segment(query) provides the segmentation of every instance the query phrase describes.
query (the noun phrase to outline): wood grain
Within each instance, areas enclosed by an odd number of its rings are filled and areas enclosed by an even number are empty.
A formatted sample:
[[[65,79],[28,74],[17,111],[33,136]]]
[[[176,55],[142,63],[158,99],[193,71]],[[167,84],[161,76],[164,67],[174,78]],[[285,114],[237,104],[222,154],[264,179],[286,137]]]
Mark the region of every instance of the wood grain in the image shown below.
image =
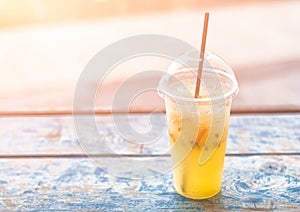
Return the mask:
[[[41,117],[4,117],[0,118],[0,156],[27,155],[67,155],[74,156],[84,154],[76,135],[74,127],[72,116],[43,116]],[[227,154],[246,154],[285,153],[289,154],[300,152],[300,136],[299,132],[300,126],[300,114],[292,114],[288,115],[264,115],[256,116],[254,115],[232,116],[230,122],[227,150]],[[120,154],[159,154],[166,153],[169,146],[168,137],[166,131],[153,145],[144,145],[141,153],[141,145],[133,144],[120,136],[116,130],[111,116],[96,116],[96,120],[99,132],[95,137],[99,137],[103,144],[108,145]],[[130,115],[131,123],[135,123],[140,129],[149,127],[149,115]],[[104,152],[95,146],[95,154],[101,153],[106,154],[109,152]],[[161,120],[163,120],[163,114],[152,114]],[[165,127],[165,122],[155,124]],[[93,135],[85,134],[92,139]],[[124,120],[125,124],[129,122]]]
[[[111,116],[97,116],[96,121],[99,131],[99,136],[111,146],[116,145],[115,154],[103,151],[94,158],[88,158],[81,149],[75,135],[71,116],[20,117],[0,118],[0,209],[7,210],[61,210],[72,211],[77,210],[126,211],[134,211],[142,209],[149,211],[157,210],[162,211],[230,211],[234,210],[255,211],[265,210],[278,211],[295,211],[300,210],[300,151],[299,147],[300,137],[298,130],[300,126],[300,114],[287,115],[233,116],[230,125],[230,132],[221,193],[210,199],[199,201],[190,200],[181,196],[174,191],[171,171],[167,165],[170,159],[168,153],[154,162],[155,168],[161,168],[162,173],[150,169],[153,164],[149,162],[145,169],[138,166],[137,160],[151,159],[163,149],[168,146],[168,138],[164,135],[156,148],[150,149],[144,148],[141,154],[133,154],[129,161],[119,153],[130,153],[141,150],[127,144],[114,130],[114,124]],[[138,126],[145,126],[147,115],[130,115],[131,120]],[[135,173],[145,171],[145,177],[134,179]],[[90,132],[86,131],[86,135],[93,136]],[[162,116],[157,113],[153,116]]]
[[[199,201],[189,200],[177,194],[174,190],[172,183],[172,174],[168,173],[159,177],[139,180],[133,180],[111,175],[100,167],[96,167],[89,159],[42,159],[38,160],[24,159],[0,159],[0,208],[5,208],[9,210],[79,210],[85,210],[118,211],[143,209],[147,211],[156,210],[192,211],[205,210],[222,211],[243,210],[268,210],[283,211],[288,210],[295,211],[300,209],[300,171],[299,166],[300,156],[254,156],[252,157],[227,157],[225,163],[222,192],[216,196],[207,200]],[[119,164],[113,164],[116,170]]]

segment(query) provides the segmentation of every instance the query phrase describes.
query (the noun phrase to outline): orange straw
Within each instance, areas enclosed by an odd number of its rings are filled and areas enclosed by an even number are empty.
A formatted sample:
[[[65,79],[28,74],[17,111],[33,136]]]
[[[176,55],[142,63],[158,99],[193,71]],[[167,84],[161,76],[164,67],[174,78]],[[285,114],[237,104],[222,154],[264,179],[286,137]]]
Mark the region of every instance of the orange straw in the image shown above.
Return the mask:
[[[206,12],[205,15],[203,31],[202,38],[201,50],[200,55],[200,59],[198,67],[198,71],[196,85],[195,94],[195,98],[197,98],[199,97],[200,89],[201,80],[203,65],[204,61],[204,57],[206,41],[207,32],[209,17],[209,13]]]

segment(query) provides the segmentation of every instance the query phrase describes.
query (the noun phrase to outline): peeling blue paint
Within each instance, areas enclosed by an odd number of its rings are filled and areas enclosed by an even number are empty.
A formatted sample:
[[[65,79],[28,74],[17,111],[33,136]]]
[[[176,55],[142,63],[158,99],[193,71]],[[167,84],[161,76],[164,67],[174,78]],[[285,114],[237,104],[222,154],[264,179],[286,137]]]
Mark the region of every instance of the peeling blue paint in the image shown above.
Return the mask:
[[[105,193],[108,194],[118,194],[118,192],[113,190],[113,188],[109,188],[105,190]]]
[[[0,184],[7,184],[8,182],[4,180],[0,180]]]
[[[227,157],[224,170],[222,189],[221,193],[207,200],[196,201],[185,198],[176,193],[173,186],[172,174],[158,175],[154,178],[150,179],[134,180],[127,178],[109,175],[104,169],[97,167],[86,158],[50,158],[34,160],[30,159],[0,159],[0,209],[4,209],[20,211],[41,211],[45,210],[56,211],[60,210],[71,211],[81,210],[100,211],[182,211],[223,211],[242,210],[251,211],[255,210],[296,211],[300,209],[300,156],[293,156],[271,155],[267,156],[255,156],[243,157],[235,156]],[[228,142],[228,151],[232,153],[283,152],[300,152],[299,141],[299,134],[294,126],[300,126],[300,115],[292,116],[273,117],[269,116],[252,116],[232,117]],[[25,132],[27,136],[32,136],[25,142],[21,140],[22,136],[18,137],[25,149],[30,145],[23,145],[27,142],[36,142],[37,149],[49,147],[49,149],[77,146],[76,139],[64,138],[56,142],[35,137],[35,133],[39,133],[40,128],[36,127],[36,132]],[[7,137],[13,133],[10,132],[5,134],[7,142],[13,140]],[[117,170],[119,164],[113,164]],[[110,125],[103,129],[111,129]],[[108,135],[113,139],[114,135]],[[152,153],[149,149],[145,151]]]
[[[99,167],[97,167],[94,172],[95,175],[99,175],[104,176],[102,175],[106,174],[106,171],[103,169]]]
[[[37,194],[38,192],[34,190],[27,190],[22,193],[24,194]]]
[[[246,190],[250,189],[249,188],[249,187],[246,183],[238,181],[236,184],[236,186],[238,186]]]

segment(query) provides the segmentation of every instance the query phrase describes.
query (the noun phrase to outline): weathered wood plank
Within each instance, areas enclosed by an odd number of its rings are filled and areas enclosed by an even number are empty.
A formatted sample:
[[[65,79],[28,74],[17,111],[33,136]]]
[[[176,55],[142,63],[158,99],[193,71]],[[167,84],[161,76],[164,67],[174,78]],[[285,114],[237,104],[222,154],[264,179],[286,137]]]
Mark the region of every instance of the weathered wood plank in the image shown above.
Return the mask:
[[[84,154],[77,140],[71,116],[57,116],[45,117],[4,117],[0,118],[0,155],[8,155],[15,154],[20,155],[25,154],[29,155],[36,154]],[[300,152],[300,114],[293,114],[291,115],[285,115],[233,116],[231,117],[229,135],[227,146],[227,153],[291,153]],[[142,149],[140,145],[131,144],[133,142],[127,142],[119,136],[111,119],[111,116],[97,116],[96,120],[99,130],[99,139],[113,147],[120,153],[145,153],[156,154],[165,153],[169,146],[168,138],[166,132],[163,135],[158,141],[151,145],[144,145]],[[143,124],[148,123],[148,117],[141,115],[130,115],[140,129]]]
[[[207,200],[199,201],[190,200],[182,197],[175,192],[172,183],[172,177],[171,173],[148,179],[136,180],[123,178],[111,175],[101,168],[95,166],[88,158],[76,159],[0,159],[0,208],[19,210],[43,209],[52,210],[71,210],[86,209],[91,210],[114,211],[145,209],[145,211],[160,210],[188,211],[205,210],[223,211],[242,210],[273,210],[277,211],[290,210],[300,210],[300,156],[253,156],[251,157],[226,157],[225,168],[223,180],[222,192],[216,196]],[[113,165],[118,169],[118,164]]]
[[[274,115],[263,115],[257,116],[253,115],[245,116],[233,116],[230,121],[230,125],[229,140],[227,148],[227,152],[232,153],[259,153],[263,152],[267,153],[274,152],[282,153],[295,152],[299,152],[300,148],[300,114],[280,115],[272,114]]]

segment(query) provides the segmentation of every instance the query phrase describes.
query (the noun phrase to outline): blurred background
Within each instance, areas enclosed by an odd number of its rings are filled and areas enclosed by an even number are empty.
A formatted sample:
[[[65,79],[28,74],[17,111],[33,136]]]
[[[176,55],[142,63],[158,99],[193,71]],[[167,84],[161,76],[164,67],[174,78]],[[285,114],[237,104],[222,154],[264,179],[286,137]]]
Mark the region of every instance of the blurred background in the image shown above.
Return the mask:
[[[93,56],[106,46],[120,39],[130,36],[147,33],[168,35],[184,40],[199,49],[201,41],[203,17],[205,11],[210,12],[210,18],[206,48],[222,57],[234,70],[240,85],[240,93],[233,103],[233,112],[300,111],[300,47],[299,43],[300,33],[300,1],[295,0],[277,1],[273,0],[248,1],[226,0],[221,3],[216,0],[209,1],[189,0],[183,1],[175,0],[25,0],[0,0],[0,114],[68,113],[72,111],[73,96],[77,81],[84,67]],[[165,59],[153,57],[128,61],[118,67],[100,86],[96,101],[98,111],[109,110],[113,99],[114,93],[123,81],[133,73],[145,70],[165,70],[170,62]],[[153,92],[143,94],[134,100],[132,110],[138,111],[157,110],[163,109],[163,101]],[[98,83],[91,85],[91,89],[99,87]]]

